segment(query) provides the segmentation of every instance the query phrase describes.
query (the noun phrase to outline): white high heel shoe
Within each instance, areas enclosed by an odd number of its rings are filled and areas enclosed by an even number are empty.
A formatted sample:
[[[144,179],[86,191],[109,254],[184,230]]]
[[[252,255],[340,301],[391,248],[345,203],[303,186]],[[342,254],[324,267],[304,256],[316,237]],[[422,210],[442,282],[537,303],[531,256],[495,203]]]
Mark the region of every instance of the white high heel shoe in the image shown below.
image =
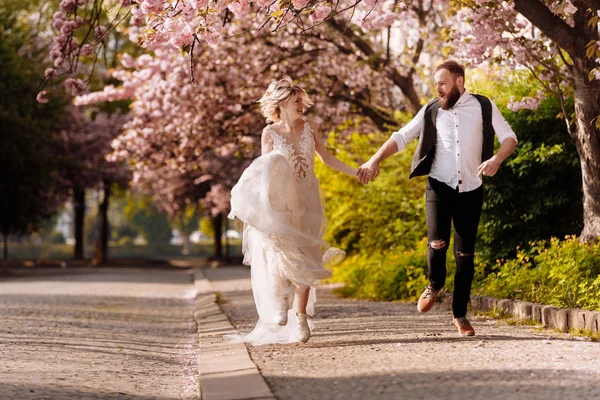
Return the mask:
[[[288,321],[288,312],[287,308],[282,307],[275,312],[275,318],[274,316],[275,323],[281,326],[286,326]]]
[[[288,321],[288,313],[289,305],[288,296],[284,296],[281,300],[276,311],[275,310],[275,315],[274,317],[275,323],[281,326],[286,326]]]
[[[310,339],[311,335],[310,326],[309,328],[308,321],[311,317],[306,314],[302,313],[296,313],[297,321],[297,339],[302,342],[305,343]]]

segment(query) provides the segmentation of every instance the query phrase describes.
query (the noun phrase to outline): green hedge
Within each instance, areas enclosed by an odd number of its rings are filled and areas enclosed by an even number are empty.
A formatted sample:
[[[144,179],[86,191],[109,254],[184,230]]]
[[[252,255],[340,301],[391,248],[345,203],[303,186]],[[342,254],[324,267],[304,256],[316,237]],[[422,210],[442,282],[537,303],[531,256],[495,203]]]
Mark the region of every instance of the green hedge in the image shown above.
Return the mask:
[[[478,284],[476,292],[496,297],[522,300],[562,307],[587,308],[600,310],[600,242],[593,244],[582,244],[573,236],[568,236],[563,241],[553,238],[548,241],[542,241],[531,243],[525,248],[517,248],[516,257],[508,260],[498,260],[498,271],[483,278]]]
[[[361,253],[350,256],[339,266],[335,268],[331,280],[335,282],[344,282],[345,286],[336,291],[343,296],[375,300],[393,301],[398,300],[416,300],[428,284],[426,255],[427,245],[427,239],[423,238],[413,249],[407,250],[398,247],[386,252],[368,255]],[[446,290],[452,290],[455,265],[452,252],[448,252]]]
[[[478,238],[474,289],[481,294],[524,300],[566,307],[586,307],[600,310],[599,245],[581,245],[571,235],[565,240],[549,239],[579,233],[582,227],[581,178],[577,153],[562,122],[557,116],[561,112],[558,99],[548,98],[537,111],[509,112],[504,107],[505,99],[497,103],[520,139],[515,153],[502,167],[496,176],[485,180],[485,201]],[[378,300],[415,300],[427,284],[425,204],[424,198],[425,186],[424,178],[408,180],[411,159],[416,145],[413,141],[406,150],[385,161],[381,166],[381,175],[367,187],[318,163],[316,170],[327,202],[326,213],[331,222],[325,240],[348,251],[348,258],[334,270],[332,280],[346,283],[340,291],[341,295]],[[355,165],[366,161],[390,135],[365,134],[341,135],[335,133],[329,137],[328,147],[341,159]],[[448,254],[446,291],[453,289],[454,260],[451,249]],[[503,93],[515,91],[497,85],[488,89]]]
[[[366,254],[386,252],[395,248],[410,249],[426,235],[424,201],[425,183],[423,178],[415,179],[409,181],[408,177],[412,155],[416,142],[409,149],[387,160],[382,164],[380,176],[368,185],[363,185],[356,179],[329,169],[319,162],[315,166],[317,175],[320,180],[326,203],[326,212],[329,222],[326,240],[344,249],[351,254],[360,252]],[[387,139],[387,135],[366,135],[354,134],[350,137],[342,138],[334,134],[329,139],[328,145],[337,157],[351,164],[366,161],[379,147]]]

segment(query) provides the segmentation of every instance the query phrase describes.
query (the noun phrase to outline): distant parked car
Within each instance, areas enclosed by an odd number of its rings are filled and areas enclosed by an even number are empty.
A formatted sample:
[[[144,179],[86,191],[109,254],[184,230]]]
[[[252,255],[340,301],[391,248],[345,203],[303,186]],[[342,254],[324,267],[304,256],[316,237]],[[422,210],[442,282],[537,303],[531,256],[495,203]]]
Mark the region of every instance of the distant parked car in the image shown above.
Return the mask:
[[[232,229],[229,229],[231,230],[227,230],[223,235],[223,238],[234,239],[241,239],[242,236],[241,233]]]
[[[199,243],[202,241],[210,240],[211,238],[200,231],[195,231],[190,234],[190,241],[193,243]]]

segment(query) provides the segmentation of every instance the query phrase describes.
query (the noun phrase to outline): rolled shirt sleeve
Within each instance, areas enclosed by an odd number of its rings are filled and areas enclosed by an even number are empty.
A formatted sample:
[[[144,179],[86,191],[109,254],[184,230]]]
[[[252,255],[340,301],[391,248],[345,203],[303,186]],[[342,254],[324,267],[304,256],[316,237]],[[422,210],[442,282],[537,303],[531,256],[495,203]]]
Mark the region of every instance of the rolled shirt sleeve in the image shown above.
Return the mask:
[[[397,143],[398,151],[403,150],[407,145],[409,143],[420,135],[424,121],[424,118],[426,106],[424,106],[418,113],[409,123],[399,130],[393,133],[390,137]]]
[[[493,101],[491,101],[492,107],[492,124],[496,135],[498,139],[501,144],[508,138],[513,138],[518,144],[518,140],[516,135]]]

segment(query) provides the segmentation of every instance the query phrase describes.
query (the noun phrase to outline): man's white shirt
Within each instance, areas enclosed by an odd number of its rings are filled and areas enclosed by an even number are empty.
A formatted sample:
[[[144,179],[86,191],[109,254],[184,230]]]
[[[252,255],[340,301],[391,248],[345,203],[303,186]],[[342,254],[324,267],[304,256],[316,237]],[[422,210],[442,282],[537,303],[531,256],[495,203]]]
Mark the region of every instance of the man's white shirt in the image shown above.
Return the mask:
[[[448,110],[439,109],[436,120],[437,138],[435,155],[429,176],[454,188],[458,188],[459,192],[466,192],[474,190],[482,185],[482,181],[478,174],[478,168],[482,162],[483,128],[482,110],[479,101],[465,90],[465,91],[454,106]],[[397,143],[398,151],[403,150],[407,144],[419,136],[423,126],[426,105],[424,106],[411,122],[398,131],[393,133],[390,137]],[[495,104],[492,101],[492,123],[496,136],[501,143],[509,137],[517,141],[517,137]]]

